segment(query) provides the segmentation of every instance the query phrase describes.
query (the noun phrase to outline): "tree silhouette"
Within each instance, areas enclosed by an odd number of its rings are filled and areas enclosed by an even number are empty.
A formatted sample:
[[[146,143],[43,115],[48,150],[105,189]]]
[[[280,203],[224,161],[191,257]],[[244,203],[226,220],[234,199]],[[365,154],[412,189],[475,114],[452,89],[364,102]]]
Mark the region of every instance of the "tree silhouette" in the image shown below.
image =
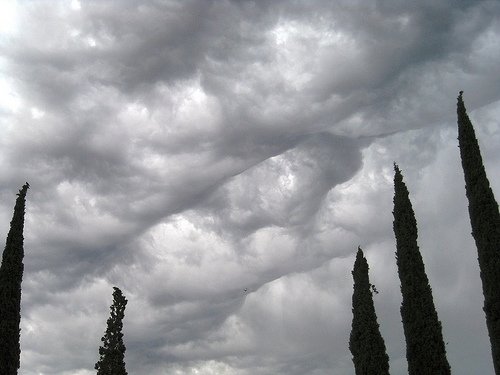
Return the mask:
[[[29,187],[27,182],[22,188],[17,195],[13,216],[8,234],[0,268],[0,374],[5,375],[16,375],[20,366],[20,324],[21,286],[24,268],[23,261],[24,256],[23,237],[26,193]]]
[[[406,352],[409,375],[423,375],[450,374],[450,367],[446,356],[446,352],[442,334],[442,328],[435,309],[431,290],[417,242],[417,224],[407,188],[403,181],[402,174],[395,163],[394,192],[394,220],[393,225],[397,249],[396,253],[398,272],[401,283],[402,302],[401,313],[406,343]]]
[[[124,317],[124,312],[127,302],[120,289],[114,286],[113,299],[113,303],[110,307],[111,311],[110,316],[107,321],[107,328],[103,337],[101,340],[103,344],[99,349],[100,360],[95,364],[95,368],[97,371],[97,375],[127,375],[127,372],[125,368],[124,355],[126,349],[124,344],[122,331],[123,325],[122,321]]]
[[[466,194],[469,203],[468,207],[473,236],[476,244],[484,297],[484,309],[491,346],[495,373],[500,375],[500,218],[498,206],[488,180],[484,167],[479,147],[472,124],[467,114],[462,97],[462,90],[458,97],[457,110],[458,136],[461,159],[464,174]]]
[[[384,341],[380,333],[374,306],[373,299],[372,290],[377,290],[369,283],[368,269],[369,269],[367,261],[360,247],[358,249],[352,273],[354,281],[354,286],[352,300],[352,310],[353,314],[352,327],[349,344],[349,348],[353,356],[353,361],[356,375],[389,375],[389,358],[387,354]]]

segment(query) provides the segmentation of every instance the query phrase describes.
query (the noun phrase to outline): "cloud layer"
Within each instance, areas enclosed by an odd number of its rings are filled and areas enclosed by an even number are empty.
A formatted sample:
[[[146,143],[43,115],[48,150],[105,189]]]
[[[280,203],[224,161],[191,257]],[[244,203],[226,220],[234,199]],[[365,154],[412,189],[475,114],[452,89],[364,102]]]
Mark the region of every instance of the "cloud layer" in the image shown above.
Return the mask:
[[[6,234],[16,191],[27,179],[31,185],[27,206],[22,318],[22,374],[91,375],[108,314],[113,284],[120,287],[129,300],[125,321],[126,364],[129,374],[309,375],[352,374],[353,367],[347,345],[351,319],[352,268],[356,247],[362,245],[370,265],[370,277],[381,293],[374,299],[394,374],[405,374],[406,368],[392,222],[392,162],[397,161],[404,173],[419,223],[420,245],[446,338],[450,363],[455,374],[493,373],[484,321],[476,251],[472,240],[456,138],[455,100],[463,88],[494,192],[500,197],[499,161],[500,129],[499,3],[495,1],[428,1],[413,5],[403,1],[350,2],[240,1],[72,1],[7,3],[0,8],[9,17],[0,30],[0,224]]]

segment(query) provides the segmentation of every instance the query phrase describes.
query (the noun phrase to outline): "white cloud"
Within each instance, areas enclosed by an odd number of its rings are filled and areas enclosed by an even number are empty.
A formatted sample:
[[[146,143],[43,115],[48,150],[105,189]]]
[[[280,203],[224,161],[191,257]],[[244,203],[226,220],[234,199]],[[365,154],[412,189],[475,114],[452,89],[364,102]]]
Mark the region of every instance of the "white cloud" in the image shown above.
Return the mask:
[[[18,28],[18,8],[19,6],[17,0],[5,0],[0,3],[0,37],[4,37],[16,32]]]
[[[71,0],[71,9],[76,10],[81,10],[81,2],[78,0]]]

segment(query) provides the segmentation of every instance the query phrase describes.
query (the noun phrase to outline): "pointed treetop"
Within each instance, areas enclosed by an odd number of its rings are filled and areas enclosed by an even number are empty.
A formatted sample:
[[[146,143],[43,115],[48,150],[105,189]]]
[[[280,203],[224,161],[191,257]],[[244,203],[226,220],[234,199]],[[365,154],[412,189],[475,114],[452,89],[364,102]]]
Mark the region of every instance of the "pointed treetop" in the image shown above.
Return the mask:
[[[19,191],[16,195],[22,197],[20,196],[25,197],[28,189],[29,189],[30,186],[28,182],[26,182]]]
[[[395,175],[400,176],[402,177],[400,168],[399,167],[396,163],[395,161],[393,165],[394,165],[394,167]]]
[[[477,140],[475,135],[475,131],[473,127],[467,112],[462,95],[464,91],[460,91],[457,101],[458,131],[459,129],[459,143],[467,141],[469,144],[471,138],[475,138],[473,143],[477,144]],[[470,132],[470,135],[466,136],[463,132]],[[477,154],[481,157],[479,150],[478,149]],[[477,145],[473,145],[474,148],[478,147]]]
[[[402,194],[408,197],[409,193],[405,183],[404,184],[402,172],[399,167],[395,162],[394,164],[394,172],[395,170],[394,178],[395,194],[394,198],[394,202],[396,202],[396,196],[400,196]],[[413,209],[410,207],[411,211]],[[397,190],[396,186],[398,186]],[[411,202],[410,205],[411,206]]]
[[[362,269],[364,270],[368,270],[368,264],[363,252],[363,251],[359,245],[356,253],[355,266],[352,272],[353,277],[357,269],[358,270]]]
[[[121,290],[117,287],[113,287],[114,291],[113,293],[113,297],[123,305],[123,309],[127,302],[128,302],[124,296]]]
[[[457,98],[457,113],[463,115],[467,116],[465,107],[463,99],[463,91],[461,91],[460,90],[459,95]]]

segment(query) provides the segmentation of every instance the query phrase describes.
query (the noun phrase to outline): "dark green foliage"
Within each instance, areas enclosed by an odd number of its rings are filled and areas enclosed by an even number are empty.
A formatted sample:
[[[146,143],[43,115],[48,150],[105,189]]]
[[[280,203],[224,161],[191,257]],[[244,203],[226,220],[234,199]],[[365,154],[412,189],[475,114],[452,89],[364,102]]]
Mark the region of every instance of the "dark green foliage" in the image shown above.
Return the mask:
[[[397,250],[396,254],[399,277],[401,282],[402,301],[401,313],[406,343],[406,352],[409,375],[433,375],[450,374],[450,367],[446,357],[446,352],[442,334],[442,328],[435,309],[430,285],[426,275],[424,265],[417,243],[417,224],[407,188],[403,181],[401,173],[397,165],[395,165],[394,187],[395,191],[394,200],[394,221],[393,226],[396,239]]]
[[[107,321],[107,328],[102,340],[104,346],[100,346],[99,350],[100,360],[95,364],[95,368],[97,371],[97,375],[127,375],[127,372],[125,368],[124,355],[126,349],[124,344],[122,331],[123,325],[122,321],[124,317],[124,312],[127,302],[120,289],[114,286],[113,299],[113,303],[110,308],[111,310],[110,316]]]
[[[20,366],[20,323],[21,285],[24,268],[23,262],[24,254],[23,242],[24,242],[23,232],[24,226],[25,204],[26,194],[30,184],[26,183],[19,192],[16,200],[13,217],[10,225],[10,229],[8,234],[0,268],[0,374],[5,375],[16,375]]]
[[[472,124],[467,114],[462,97],[461,91],[457,103],[458,129],[458,137],[462,164],[464,173],[466,193],[469,203],[469,213],[472,230],[478,252],[478,257],[484,297],[484,309],[491,346],[495,372],[500,375],[500,218],[498,206],[486,175],[478,144]]]
[[[369,282],[367,261],[359,247],[358,250],[352,273],[354,281],[354,287],[352,300],[353,312],[352,328],[350,336],[349,348],[353,356],[353,361],[356,375],[389,375],[389,360],[384,341],[380,333],[374,306],[372,295],[372,290],[377,290]]]

